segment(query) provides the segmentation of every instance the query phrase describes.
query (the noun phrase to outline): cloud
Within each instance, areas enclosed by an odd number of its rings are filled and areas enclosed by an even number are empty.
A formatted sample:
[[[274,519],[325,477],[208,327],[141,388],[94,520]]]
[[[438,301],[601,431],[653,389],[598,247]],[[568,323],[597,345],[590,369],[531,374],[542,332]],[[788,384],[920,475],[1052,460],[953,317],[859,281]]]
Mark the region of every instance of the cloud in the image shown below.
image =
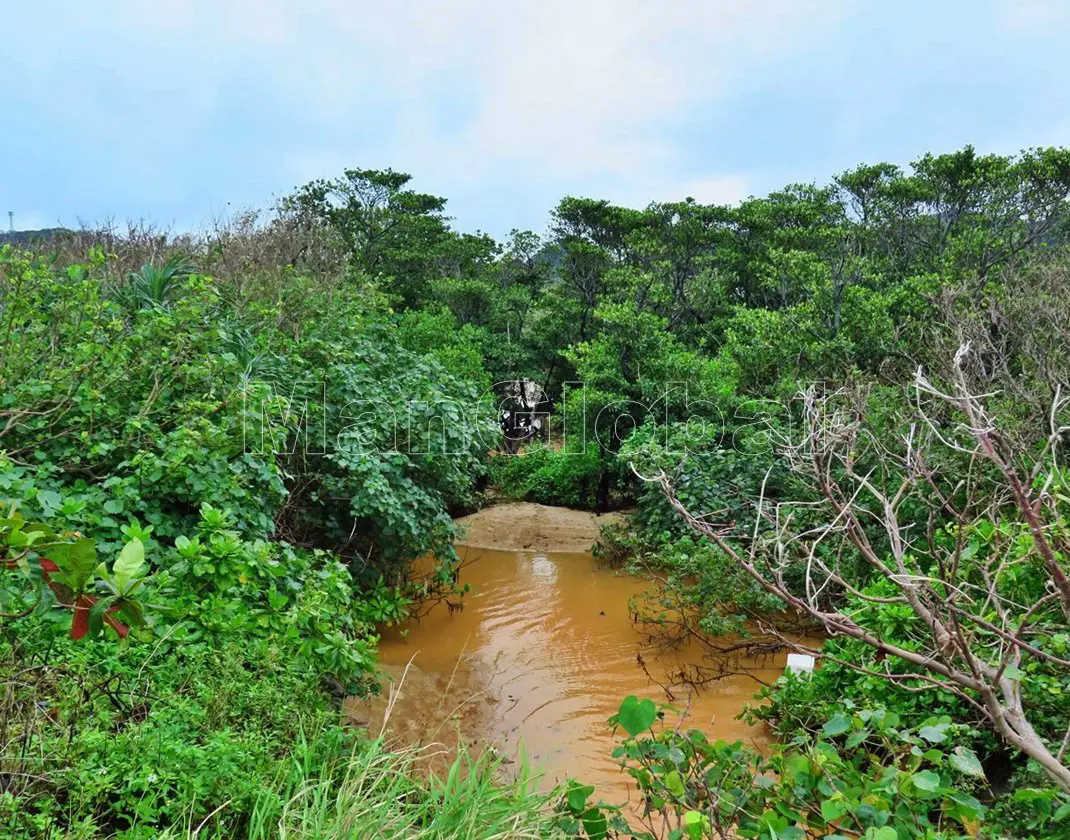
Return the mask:
[[[1033,32],[1038,31],[1046,31],[1054,27],[1070,27],[1070,7],[1065,0],[993,0],[997,18],[1000,23],[1012,30]]]
[[[414,173],[418,187],[460,199],[450,206],[470,210],[490,191],[504,191],[515,205],[540,203],[516,214],[525,225],[543,218],[553,195],[590,193],[641,206],[651,199],[737,200],[748,191],[748,176],[697,154],[685,123],[700,114],[706,131],[716,129],[729,102],[760,71],[771,72],[782,62],[829,47],[861,0],[546,0],[538,4],[467,0],[384,3],[361,0],[123,0],[87,5],[71,0],[43,0],[14,8],[11,30],[49,32],[48,49],[34,39],[15,39],[0,60],[0,70],[21,79],[18,93],[54,126],[75,126],[80,143],[64,150],[69,173],[101,173],[78,182],[82,193],[108,193],[113,213],[144,212],[126,205],[152,191],[144,206],[179,215],[196,202],[206,214],[222,202],[261,200],[311,178],[335,175],[345,166],[390,166]]]
[[[665,131],[666,122],[695,108],[713,108],[738,75],[746,74],[748,66],[794,50],[813,47],[816,35],[827,34],[840,17],[838,5],[819,2],[732,2],[624,3],[607,0],[578,4],[557,0],[537,7],[526,5],[511,39],[496,39],[477,72],[482,90],[480,109],[466,139],[481,157],[521,163],[541,172],[579,173],[606,172],[628,175],[672,168],[676,152]],[[503,17],[497,29],[506,31],[509,22]]]
[[[154,4],[125,0],[108,16],[95,9],[84,20],[99,29],[123,32],[150,57],[161,48],[184,54],[184,94],[198,108],[211,108],[213,91],[241,71],[268,81],[276,97],[299,103],[335,137],[317,149],[291,149],[294,161],[349,151],[362,122],[377,119],[369,110],[369,91],[395,100],[398,112],[391,145],[416,165],[425,162],[451,171],[453,180],[482,178],[506,168],[523,167],[527,177],[557,179],[606,176],[674,179],[680,158],[664,124],[696,108],[716,108],[719,98],[755,63],[773,62],[792,52],[818,48],[844,18],[848,4],[826,0],[682,0],[669,4],[645,0],[549,0],[540,4],[423,0],[400,4],[318,0],[296,3],[285,0],[176,0]],[[710,172],[709,184],[734,176]]]

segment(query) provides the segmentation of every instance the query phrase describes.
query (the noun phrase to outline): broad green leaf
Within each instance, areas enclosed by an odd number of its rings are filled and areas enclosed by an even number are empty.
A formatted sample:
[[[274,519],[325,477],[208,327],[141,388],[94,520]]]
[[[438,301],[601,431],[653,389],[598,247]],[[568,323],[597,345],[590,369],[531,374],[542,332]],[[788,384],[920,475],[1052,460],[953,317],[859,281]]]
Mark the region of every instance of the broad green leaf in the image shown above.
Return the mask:
[[[648,699],[641,700],[634,695],[629,695],[621,704],[617,717],[617,721],[633,738],[650,728],[656,719],[657,711],[654,702]]]
[[[44,556],[55,563],[59,570],[53,577],[76,593],[84,590],[98,564],[94,539],[83,537],[70,543],[66,543],[55,546],[44,552]]]
[[[977,778],[985,778],[984,770],[977,756],[970,750],[961,746],[957,746],[949,757],[949,764],[958,771]]]
[[[960,792],[952,792],[950,795],[951,800],[955,803],[953,808],[949,812],[955,815],[958,819],[975,820],[979,819],[985,811],[985,806],[978,800],[974,797]]]
[[[807,755],[799,753],[786,757],[784,770],[788,777],[793,780],[797,780],[799,776],[810,774],[811,764]]]
[[[823,819],[829,822],[837,820],[847,813],[848,809],[848,803],[842,799],[827,799],[821,802],[821,812]]]
[[[603,840],[607,835],[607,820],[605,815],[597,808],[592,808],[581,814],[581,820],[588,837],[591,840]]]
[[[924,770],[913,774],[911,778],[914,785],[920,790],[928,792],[934,792],[940,789],[941,783],[940,775],[935,772],[930,770]]]
[[[851,718],[841,713],[836,713],[822,728],[823,733],[831,738],[842,734],[848,731],[851,727]]]
[[[581,785],[570,782],[567,792],[567,800],[569,808],[576,813],[585,810],[587,798],[594,792],[595,788],[592,786]]]
[[[703,837],[704,828],[708,825],[708,820],[706,816],[699,811],[691,810],[683,814],[682,823],[683,830],[687,837],[695,839]]]
[[[105,612],[115,601],[115,596],[101,599],[94,603],[89,612],[88,619],[88,638],[94,638],[100,634],[103,628],[103,619]]]
[[[670,791],[673,795],[680,799],[685,794],[685,788],[682,777],[678,771],[674,770],[664,776],[664,782],[666,789]]]
[[[112,573],[116,588],[121,593],[126,593],[132,581],[142,576],[145,568],[144,557],[144,546],[140,539],[135,538],[129,541],[122,550],[114,565]]]
[[[866,740],[870,734],[868,730],[864,729],[853,732],[846,740],[845,743],[846,748],[853,749]]]
[[[938,723],[940,724],[922,726],[918,732],[919,736],[930,743],[940,743],[946,740],[946,733],[951,724],[946,723]]]
[[[56,511],[62,503],[62,496],[54,491],[44,490],[38,490],[35,496],[36,500],[40,506],[43,518],[51,519]]]
[[[32,541],[36,544],[57,539],[57,534],[51,527],[44,523],[38,522],[30,522],[24,524],[22,530],[28,534],[32,534]]]

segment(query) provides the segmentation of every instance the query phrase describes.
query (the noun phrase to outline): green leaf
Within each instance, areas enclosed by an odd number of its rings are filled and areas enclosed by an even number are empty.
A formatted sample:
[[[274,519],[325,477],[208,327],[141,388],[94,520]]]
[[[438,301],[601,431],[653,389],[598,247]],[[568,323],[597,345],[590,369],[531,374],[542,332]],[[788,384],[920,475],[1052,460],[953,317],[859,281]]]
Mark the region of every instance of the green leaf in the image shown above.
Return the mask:
[[[700,811],[690,810],[683,815],[682,822],[683,830],[687,837],[695,839],[702,837],[704,829],[708,823],[708,819]]]
[[[1020,681],[1026,676],[1025,672],[1013,665],[1008,665],[1004,671],[1004,675],[1009,679],[1013,681]]]
[[[939,774],[930,770],[924,770],[913,774],[911,778],[915,786],[920,790],[928,792],[935,792],[939,790],[941,785],[941,780]]]
[[[272,610],[279,611],[281,610],[286,606],[287,600],[286,596],[274,589],[268,590],[268,600],[269,606]]]
[[[590,808],[580,816],[589,840],[602,840],[606,837],[608,828],[606,816],[597,808]]]
[[[83,537],[72,542],[54,546],[44,552],[44,556],[55,563],[60,571],[54,575],[56,579],[76,593],[83,592],[98,564],[94,539]]]
[[[142,576],[145,568],[144,557],[144,546],[140,539],[135,538],[129,541],[123,548],[114,564],[112,573],[116,588],[121,593],[126,593],[132,581]]]
[[[846,749],[853,749],[863,742],[869,737],[870,733],[867,729],[863,729],[854,732],[846,739],[845,743]]]
[[[978,800],[974,797],[960,792],[951,792],[950,797],[954,804],[953,808],[945,809],[948,813],[954,816],[961,821],[964,819],[971,820],[976,820],[982,817],[986,807]]]
[[[918,732],[919,736],[930,743],[940,743],[946,740],[946,732],[951,725],[948,723],[938,723],[940,724],[922,726]]]
[[[804,776],[810,774],[811,765],[808,756],[801,753],[788,756],[785,760],[783,772],[792,780],[797,780],[800,776]]]
[[[54,491],[44,490],[38,490],[35,495],[36,500],[40,506],[44,518],[51,518],[62,503],[62,498],[60,494]]]
[[[32,522],[32,523],[23,523],[22,530],[28,539],[28,544],[36,545],[43,542],[56,540],[57,536],[54,530],[44,523]]]
[[[567,802],[570,809],[575,812],[580,812],[584,810],[586,806],[586,800],[596,789],[592,786],[586,786],[570,782],[567,794]]]
[[[848,812],[848,803],[842,799],[827,799],[821,802],[821,810],[822,818],[828,822],[836,821]]]
[[[830,737],[834,737],[842,734],[848,731],[851,727],[851,718],[841,713],[837,713],[823,726],[822,730],[824,734]]]
[[[617,717],[617,721],[633,738],[649,729],[656,719],[657,711],[654,702],[648,699],[639,700],[635,695],[629,695],[621,704]]]
[[[957,746],[949,757],[949,764],[958,771],[982,780],[985,776],[981,763],[975,753],[965,747]]]
[[[664,782],[666,789],[678,798],[684,797],[685,789],[683,779],[678,771],[674,770],[664,776]]]
[[[94,638],[100,634],[103,628],[103,618],[106,611],[115,601],[115,597],[109,597],[98,600],[94,603],[89,612],[88,619],[88,638]]]

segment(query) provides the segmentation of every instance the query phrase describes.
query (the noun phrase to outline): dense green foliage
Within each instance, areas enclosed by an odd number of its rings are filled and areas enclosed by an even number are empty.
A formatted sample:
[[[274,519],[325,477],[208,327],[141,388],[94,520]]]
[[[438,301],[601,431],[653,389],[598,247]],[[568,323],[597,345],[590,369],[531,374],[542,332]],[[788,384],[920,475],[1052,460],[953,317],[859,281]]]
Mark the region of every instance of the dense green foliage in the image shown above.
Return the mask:
[[[85,263],[65,265],[5,249],[0,256],[4,276],[3,455],[0,460],[6,571],[2,587],[5,671],[23,674],[4,698],[9,727],[2,760],[19,781],[5,792],[8,829],[36,834],[63,825],[85,832],[179,824],[230,802],[219,818],[223,825],[240,825],[254,796],[305,727],[341,744],[330,695],[364,686],[374,662],[375,624],[402,619],[409,599],[450,585],[450,506],[468,504],[488,425],[478,405],[478,384],[400,346],[396,329],[356,283],[341,290],[289,273],[270,288],[242,290],[171,263],[126,273],[99,249]],[[444,559],[440,579],[408,584],[405,561],[431,551]],[[445,427],[428,421],[443,411],[453,420]],[[315,430],[343,444],[325,449]],[[118,648],[113,627],[131,634]]]
[[[1069,151],[1044,148],[1005,158],[964,150],[899,166],[858,166],[825,186],[798,185],[727,208],[682,201],[637,210],[570,196],[553,209],[547,235],[516,231],[504,242],[452,229],[442,198],[412,191],[404,173],[360,169],[300,188],[265,218],[250,214],[205,238],[62,233],[29,252],[0,245],[0,658],[6,676],[0,744],[0,835],[148,837],[204,829],[225,836],[363,836],[371,822],[398,836],[599,836],[633,829],[578,781],[549,797],[493,781],[499,766],[462,755],[446,779],[417,780],[411,758],[393,755],[340,722],[338,698],[371,689],[377,626],[402,620],[411,605],[454,588],[451,515],[478,506],[489,483],[500,496],[595,509],[636,506],[627,526],[606,532],[599,553],[658,573],[662,581],[639,611],[651,632],[702,640],[710,656],[696,683],[730,671],[732,642],[773,645],[756,626],[811,631],[721,543],[692,529],[650,475],[664,476],[680,506],[736,534],[760,533],[758,499],[794,504],[790,548],[754,538],[758,557],[777,557],[783,587],[809,587],[808,557],[834,558],[841,577],[815,599],[900,652],[923,652],[928,628],[897,601],[897,583],[872,572],[859,541],[879,559],[896,553],[872,502],[864,503],[851,540],[809,539],[827,520],[821,491],[861,476],[892,488],[920,447],[909,433],[927,413],[932,492],[903,509],[903,526],[932,539],[903,562],[926,581],[954,566],[956,587],[991,586],[1012,608],[969,602],[969,620],[1012,625],[1041,657],[1016,660],[1010,673],[1041,742],[1057,753],[1070,720],[1067,625],[1034,554],[1042,536],[1051,542],[1055,569],[1068,566],[1065,397],[1070,388]],[[1057,782],[977,711],[977,695],[924,684],[924,670],[848,635],[825,642],[826,661],[811,677],[782,679],[750,713],[776,727],[783,744],[766,756],[654,724],[655,706],[629,697],[614,722],[628,734],[617,752],[657,819],[637,830],[677,837],[922,837],[1070,835],[1070,809]],[[993,466],[970,456],[960,408],[921,403],[914,377],[920,367],[937,386],[956,381],[980,395],[1008,462],[1039,465],[1026,484],[1044,499],[1039,530]],[[785,444],[806,435],[816,401],[852,418],[844,458],[809,476]],[[501,445],[504,382],[534,380],[546,394],[520,458]],[[412,580],[409,562],[427,554],[440,561],[428,578]],[[987,651],[1004,637],[984,626],[970,638]]]

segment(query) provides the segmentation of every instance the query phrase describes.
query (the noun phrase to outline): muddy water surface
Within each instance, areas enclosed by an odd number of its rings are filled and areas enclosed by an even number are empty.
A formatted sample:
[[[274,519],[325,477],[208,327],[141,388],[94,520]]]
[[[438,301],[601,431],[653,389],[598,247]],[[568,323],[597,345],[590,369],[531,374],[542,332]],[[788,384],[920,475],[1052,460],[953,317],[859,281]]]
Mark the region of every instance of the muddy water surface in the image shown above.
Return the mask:
[[[656,680],[666,683],[683,662],[698,661],[698,652],[686,648],[659,654],[646,644],[647,636],[632,620],[628,602],[647,588],[648,582],[612,572],[582,548],[596,539],[598,521],[586,514],[556,510],[532,505],[514,505],[482,512],[469,525],[468,543],[457,546],[464,561],[460,580],[473,586],[462,609],[450,611],[444,603],[400,631],[387,631],[379,645],[384,674],[395,686],[405,677],[390,714],[388,733],[406,744],[453,743],[458,735],[477,747],[492,745],[511,758],[523,742],[527,755],[546,775],[546,785],[567,775],[598,785],[603,798],[624,799],[627,780],[611,757],[614,740],[605,722],[629,693],[665,701],[664,689],[653,683],[638,663],[640,656]],[[755,681],[743,676],[722,681],[691,696],[688,726],[701,728],[714,737],[767,743],[768,733],[734,719],[759,686]],[[389,698],[350,704],[350,713],[377,733]],[[770,681],[782,672],[783,656],[754,664],[758,676]],[[690,691],[684,686],[675,686],[675,705],[686,706]],[[505,548],[485,547],[496,538]]]

